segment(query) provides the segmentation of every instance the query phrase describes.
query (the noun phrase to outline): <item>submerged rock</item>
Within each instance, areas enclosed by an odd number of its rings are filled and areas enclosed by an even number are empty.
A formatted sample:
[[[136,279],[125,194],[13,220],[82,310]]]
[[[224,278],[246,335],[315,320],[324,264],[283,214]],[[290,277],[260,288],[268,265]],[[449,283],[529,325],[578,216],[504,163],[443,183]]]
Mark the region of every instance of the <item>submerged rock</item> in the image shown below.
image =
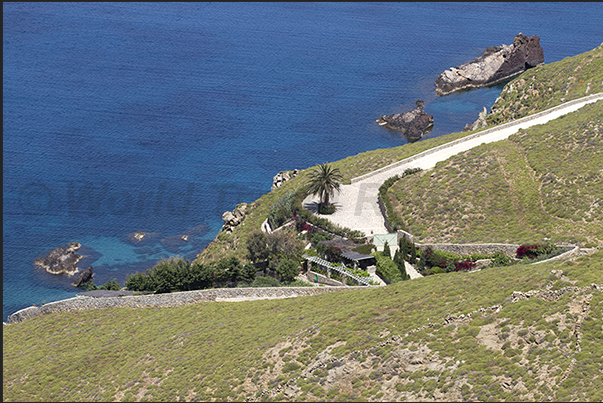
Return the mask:
[[[520,32],[514,39],[512,44],[490,47],[486,49],[483,55],[472,61],[449,69],[440,74],[435,83],[437,95],[444,95],[461,89],[485,86],[497,83],[538,65],[544,63],[544,56],[539,37],[535,35],[530,38]]]
[[[389,129],[401,131],[406,138],[410,141],[415,141],[421,138],[423,134],[433,127],[433,116],[423,111],[424,102],[420,100],[416,101],[417,106],[414,110],[401,114],[383,115],[376,120],[379,125]]]
[[[81,244],[77,242],[72,242],[66,246],[53,249],[46,257],[35,259],[34,264],[52,274],[63,274],[73,275],[78,272],[77,263],[83,257],[80,255],[74,252],[81,247]]]

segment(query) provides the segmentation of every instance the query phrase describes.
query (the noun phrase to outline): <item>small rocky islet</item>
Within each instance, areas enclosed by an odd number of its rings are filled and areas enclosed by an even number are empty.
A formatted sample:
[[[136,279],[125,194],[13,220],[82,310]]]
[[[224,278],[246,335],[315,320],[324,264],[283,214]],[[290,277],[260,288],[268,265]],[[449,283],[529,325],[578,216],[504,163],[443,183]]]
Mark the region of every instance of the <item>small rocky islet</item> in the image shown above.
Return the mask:
[[[79,271],[77,264],[83,257],[83,256],[75,252],[82,247],[79,242],[72,242],[65,246],[58,247],[49,252],[45,257],[41,257],[35,260],[34,264],[38,267],[45,269],[48,273],[55,274],[62,274],[73,275]]]
[[[420,100],[417,100],[415,109],[401,114],[383,115],[376,120],[379,125],[392,130],[398,130],[410,141],[414,141],[418,140],[429,130],[433,127],[433,116],[423,111],[424,101]]]

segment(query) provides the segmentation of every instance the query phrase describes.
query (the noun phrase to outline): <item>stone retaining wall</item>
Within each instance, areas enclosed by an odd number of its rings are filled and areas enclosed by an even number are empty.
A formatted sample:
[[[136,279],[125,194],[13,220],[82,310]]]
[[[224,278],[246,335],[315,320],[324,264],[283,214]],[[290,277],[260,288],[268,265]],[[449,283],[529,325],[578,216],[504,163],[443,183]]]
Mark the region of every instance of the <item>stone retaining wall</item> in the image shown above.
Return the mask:
[[[306,275],[308,280],[314,283],[316,278],[317,279],[319,284],[325,284],[325,285],[341,287],[343,286],[348,287],[343,283],[339,281],[328,277],[320,273],[315,272],[311,270],[308,270]]]
[[[493,254],[499,251],[510,257],[515,257],[517,249],[520,245],[518,244],[498,244],[494,243],[488,244],[458,244],[442,243],[422,244],[416,243],[416,246],[423,249],[430,247],[434,250],[451,253],[462,256],[470,255],[475,253],[478,254],[484,254],[488,255]]]
[[[515,126],[520,124],[540,117],[563,108],[586,101],[599,99],[603,99],[603,93],[597,93],[577,99],[566,102],[562,104],[520,119],[515,120],[511,122],[505,123],[492,128],[481,131],[470,135],[427,150],[415,155],[396,162],[366,174],[350,179],[350,183],[352,184],[368,178],[372,176],[402,165],[436,152],[453,146],[488,134],[498,130]]]
[[[560,259],[565,259],[579,254],[580,252],[580,247],[576,246],[569,246],[564,248],[568,249],[563,253],[559,255],[553,257],[549,259],[533,263],[534,264],[538,264],[552,261]]]
[[[171,307],[223,300],[265,299],[288,298],[321,294],[327,292],[347,290],[369,289],[363,286],[352,286],[348,287],[276,287],[254,288],[227,288],[209,289],[172,293],[100,298],[85,297],[81,296],[49,303],[38,307],[34,306],[26,308],[14,313],[7,318],[7,323],[14,323],[43,314],[58,312],[78,311],[92,309],[115,308],[132,308]]]
[[[453,244],[445,243],[423,244],[416,243],[416,247],[425,248],[430,247],[435,250],[452,253],[462,256],[465,256],[473,254],[484,254],[488,255],[493,254],[499,251],[510,257],[515,258],[517,249],[521,245],[517,244],[497,244],[493,243],[487,244]],[[557,259],[566,258],[578,253],[580,249],[578,246],[568,246],[556,245],[564,249],[564,252],[561,254],[549,259],[534,263],[542,263]]]

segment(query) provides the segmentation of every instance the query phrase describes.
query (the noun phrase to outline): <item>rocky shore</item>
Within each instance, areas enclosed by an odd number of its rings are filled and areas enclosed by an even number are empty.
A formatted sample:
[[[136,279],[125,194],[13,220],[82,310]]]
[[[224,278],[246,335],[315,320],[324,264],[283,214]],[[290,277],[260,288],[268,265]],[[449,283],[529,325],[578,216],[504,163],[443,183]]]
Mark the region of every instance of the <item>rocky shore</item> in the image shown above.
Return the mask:
[[[245,217],[247,207],[247,203],[240,203],[232,212],[228,211],[224,212],[222,216],[223,222],[224,220],[223,230],[228,232],[232,232],[237,226],[241,224]]]
[[[530,37],[520,33],[514,38],[512,45],[493,46],[486,49],[483,55],[472,61],[449,69],[440,74],[435,83],[437,95],[443,95],[464,89],[491,85],[509,78],[537,65],[544,63],[544,56],[539,37],[535,35]]]

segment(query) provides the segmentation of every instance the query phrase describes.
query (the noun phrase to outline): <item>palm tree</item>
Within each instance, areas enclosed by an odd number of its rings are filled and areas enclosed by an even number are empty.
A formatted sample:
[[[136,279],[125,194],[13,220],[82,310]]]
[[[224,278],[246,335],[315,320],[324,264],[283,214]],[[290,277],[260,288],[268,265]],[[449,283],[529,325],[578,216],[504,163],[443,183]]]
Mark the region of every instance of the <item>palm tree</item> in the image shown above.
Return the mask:
[[[310,194],[319,196],[319,212],[320,212],[330,205],[330,197],[333,196],[335,190],[339,191],[343,176],[338,168],[332,168],[330,164],[325,163],[316,166],[309,174],[310,181],[308,187],[308,191]]]

